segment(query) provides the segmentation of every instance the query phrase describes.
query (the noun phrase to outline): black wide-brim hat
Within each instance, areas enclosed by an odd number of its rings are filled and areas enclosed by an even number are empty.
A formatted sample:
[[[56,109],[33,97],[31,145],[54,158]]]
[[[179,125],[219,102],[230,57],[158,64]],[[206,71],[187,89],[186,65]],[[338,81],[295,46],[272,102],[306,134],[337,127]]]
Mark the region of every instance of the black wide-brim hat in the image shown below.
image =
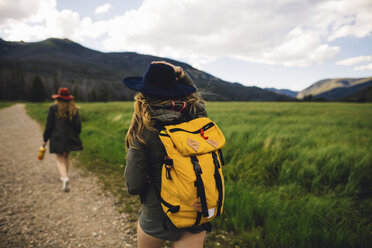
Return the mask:
[[[187,95],[196,92],[196,88],[192,86],[181,84],[177,82],[176,74],[174,70],[171,66],[165,64],[155,63],[149,65],[143,77],[128,77],[123,79],[123,83],[129,88],[136,91],[151,95],[164,97],[181,96]]]

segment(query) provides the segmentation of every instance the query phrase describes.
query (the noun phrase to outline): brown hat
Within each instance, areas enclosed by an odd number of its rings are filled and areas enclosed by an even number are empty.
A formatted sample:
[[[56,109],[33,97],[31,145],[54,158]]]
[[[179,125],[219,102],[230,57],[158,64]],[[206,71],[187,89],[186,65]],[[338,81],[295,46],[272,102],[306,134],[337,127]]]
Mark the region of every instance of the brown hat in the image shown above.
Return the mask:
[[[75,97],[71,95],[68,88],[61,88],[58,90],[58,94],[56,94],[52,95],[52,98],[54,99],[58,98],[57,99],[67,100],[71,100]]]

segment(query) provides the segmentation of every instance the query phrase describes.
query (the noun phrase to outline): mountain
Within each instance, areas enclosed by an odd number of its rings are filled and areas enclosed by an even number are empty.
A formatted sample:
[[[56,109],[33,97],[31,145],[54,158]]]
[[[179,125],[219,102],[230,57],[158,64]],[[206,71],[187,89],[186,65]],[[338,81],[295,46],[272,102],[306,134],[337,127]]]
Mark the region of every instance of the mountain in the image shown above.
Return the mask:
[[[242,101],[281,101],[290,100],[292,98],[255,87],[247,87],[240,84],[227,82],[202,71],[198,70],[187,64],[175,60],[130,52],[114,53],[104,53],[90,49],[67,39],[59,39],[51,38],[43,41],[30,43],[22,42],[8,42],[0,39],[0,99],[29,99],[29,93],[35,77],[41,78],[47,98],[62,86],[70,88],[78,100],[88,101],[103,100],[132,100],[135,93],[122,85],[122,78],[130,76],[142,76],[151,61],[163,60],[182,67],[191,77],[195,82],[198,88],[205,92],[204,96],[205,100]]]
[[[361,102],[372,102],[372,86],[367,87],[369,88],[365,88],[354,93],[342,99],[344,101]]]
[[[268,88],[264,88],[264,89],[275,93],[284,95],[295,98],[297,96],[298,92],[299,91],[293,91],[288,89],[284,89]]]
[[[372,85],[372,76],[367,78],[345,78],[327,79],[319,81],[302,91],[298,93],[297,98],[301,99],[307,96],[311,95],[313,99],[340,100],[349,96],[359,91],[367,88]]]

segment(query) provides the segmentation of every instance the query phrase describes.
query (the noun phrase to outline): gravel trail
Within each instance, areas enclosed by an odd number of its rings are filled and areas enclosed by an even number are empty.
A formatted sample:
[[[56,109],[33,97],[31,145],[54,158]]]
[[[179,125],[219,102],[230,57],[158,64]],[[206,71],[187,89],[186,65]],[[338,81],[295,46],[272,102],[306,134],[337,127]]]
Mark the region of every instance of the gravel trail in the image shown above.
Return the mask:
[[[47,152],[43,161],[37,160],[37,154],[42,141],[42,131],[40,125],[33,120],[26,114],[24,105],[18,104],[0,110],[0,247],[120,247],[136,247],[135,225],[129,221],[129,216],[124,213],[120,214],[115,207],[115,198],[102,189],[98,179],[93,175],[85,173],[72,165],[70,173],[70,192],[66,193],[61,190],[61,184],[57,170],[55,155]]]

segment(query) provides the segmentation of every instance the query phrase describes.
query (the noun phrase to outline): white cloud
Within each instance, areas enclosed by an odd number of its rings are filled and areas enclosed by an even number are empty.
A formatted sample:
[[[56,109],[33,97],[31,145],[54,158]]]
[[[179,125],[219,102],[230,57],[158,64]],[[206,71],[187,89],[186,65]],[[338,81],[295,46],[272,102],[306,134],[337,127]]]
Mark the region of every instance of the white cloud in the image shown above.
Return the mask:
[[[372,24],[371,20],[372,6],[372,1],[368,0],[359,0],[355,1],[345,0],[338,1],[325,1],[321,4],[319,9],[322,16],[333,21],[328,23],[327,23],[331,29],[331,32],[328,37],[328,41],[332,41],[338,38],[347,37],[354,37],[361,38],[372,35]]]
[[[126,11],[123,15],[118,15],[110,19],[95,22],[89,17],[81,19],[78,13],[70,10],[57,11],[55,0],[14,0],[5,5],[0,4],[0,14],[7,10],[14,10],[4,17],[0,15],[0,36],[5,39],[14,40],[31,40],[47,38],[51,36],[68,38],[81,42],[87,39],[103,38],[101,49],[108,51],[134,51],[185,60],[195,64],[201,64],[205,61],[211,61],[219,57],[232,57],[251,62],[292,66],[309,66],[315,63],[321,63],[331,59],[339,52],[340,48],[328,43],[333,40],[342,37],[351,36],[360,38],[371,35],[372,27],[372,1],[368,0],[316,0],[312,1],[300,0],[277,1],[273,0],[253,0],[249,1],[239,0],[215,0],[212,5],[209,0],[144,0],[139,8]],[[111,7],[108,3],[96,8],[96,13],[103,13]],[[29,7],[18,10],[14,3],[32,3]]]
[[[23,20],[26,19],[32,15],[37,13],[37,12],[43,4],[48,1],[40,0],[3,0],[1,1],[0,2],[0,25],[6,22],[7,21],[15,19],[19,20]]]
[[[111,5],[107,3],[106,4],[99,6],[95,9],[95,13],[98,14],[104,13],[108,11],[109,11],[109,10],[111,7]]]
[[[309,66],[314,63],[320,63],[329,59],[333,58],[339,51],[339,47],[334,46],[332,47],[326,44],[322,44],[318,33],[313,31],[305,31],[300,28],[295,28],[289,32],[287,36],[282,43],[274,48],[267,52],[263,53],[263,59],[268,63],[283,64],[286,66],[298,66],[300,67]]]
[[[51,37],[64,38],[68,38],[79,42],[83,42],[83,27],[91,19],[89,18],[80,19],[79,13],[66,9],[59,11],[56,9],[56,0],[42,0],[38,1],[30,0],[36,7],[36,1],[38,7],[36,11],[31,7],[28,13],[21,17],[17,15],[12,16],[7,18],[6,23],[0,26],[0,36],[5,39],[10,40],[15,40],[32,41],[45,39]]]
[[[337,65],[341,65],[348,66],[360,64],[360,63],[372,61],[372,56],[359,56],[355,57],[352,57],[347,59],[341,60],[336,62]]]
[[[357,71],[372,70],[372,63],[366,65],[362,65],[354,68],[353,70]]]
[[[104,43],[106,50],[127,50],[142,51],[163,56],[169,56],[178,58],[187,55],[196,62],[206,57],[210,59],[226,56],[242,59],[246,61],[273,64],[281,64],[289,66],[306,66],[316,63],[320,63],[334,57],[339,51],[339,47],[331,46],[324,42],[326,37],[316,25],[311,26],[305,21],[307,17],[311,17],[316,9],[312,7],[313,3],[309,3],[305,1],[288,1],[284,2],[272,1],[231,1],[215,0],[212,6],[208,0],[155,1],[151,0],[146,0],[139,9],[128,12],[123,16],[116,18],[115,23],[120,25],[120,31],[113,27]]]

